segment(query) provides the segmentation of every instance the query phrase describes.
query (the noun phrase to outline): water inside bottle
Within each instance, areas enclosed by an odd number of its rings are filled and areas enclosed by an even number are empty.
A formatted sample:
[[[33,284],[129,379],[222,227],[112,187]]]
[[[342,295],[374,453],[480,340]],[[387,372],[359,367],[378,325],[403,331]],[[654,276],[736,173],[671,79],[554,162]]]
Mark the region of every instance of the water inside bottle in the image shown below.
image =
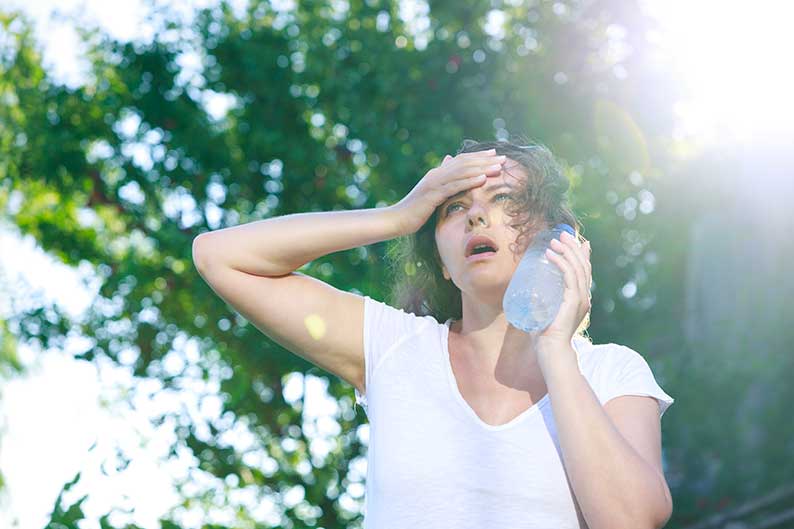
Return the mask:
[[[566,225],[556,225],[555,229],[539,233],[539,238],[534,241],[523,257],[505,294],[503,305],[510,324],[526,332],[535,332],[546,328],[554,319],[561,303],[561,292],[564,287],[562,271],[546,257],[545,251],[553,237],[558,239],[562,232],[557,228],[562,228],[573,234],[573,229]],[[533,276],[536,272],[541,274],[542,279],[535,281],[526,276]],[[519,285],[515,279],[532,282],[532,285]]]

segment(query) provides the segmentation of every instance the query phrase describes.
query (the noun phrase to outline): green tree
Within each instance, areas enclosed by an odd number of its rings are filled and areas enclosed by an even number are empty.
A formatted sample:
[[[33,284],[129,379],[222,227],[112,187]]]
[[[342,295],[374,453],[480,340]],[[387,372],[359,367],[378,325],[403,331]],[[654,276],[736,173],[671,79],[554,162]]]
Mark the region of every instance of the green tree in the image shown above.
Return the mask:
[[[573,184],[573,203],[593,247],[594,288],[591,333],[595,342],[621,342],[641,351],[677,404],[664,423],[665,457],[676,508],[670,526],[705,515],[697,500],[718,494],[721,484],[685,480],[706,450],[700,443],[714,432],[691,433],[690,423],[709,411],[723,394],[716,393],[709,402],[688,390],[706,371],[683,371],[692,350],[679,332],[686,248],[677,241],[691,214],[676,210],[670,135],[676,89],[667,73],[653,68],[644,36],[650,23],[634,2],[430,2],[412,25],[400,19],[397,3],[350,1],[342,11],[337,3],[301,2],[292,10],[278,11],[268,2],[251,2],[241,17],[226,4],[199,12],[193,24],[185,26],[168,16],[151,43],[117,42],[97,31],[85,31],[92,68],[89,81],[75,89],[56,84],[45,74],[26,23],[18,15],[3,15],[4,42],[0,65],[0,204],[21,232],[33,235],[43,248],[71,266],[87,260],[102,277],[101,299],[80,322],[50,307],[12,316],[6,324],[16,338],[56,347],[73,328],[94,340],[80,358],[118,360],[122,351],[135,351],[134,375],[160,378],[165,388],[178,389],[183,375],[168,375],[160,361],[188,336],[199,345],[202,378],[221,378],[224,412],[255,435],[258,447],[277,463],[272,473],[247,462],[242,452],[218,440],[227,425],[211,424],[209,438],[192,425],[177,427],[178,444],[194,453],[199,468],[238,488],[254,485],[283,509],[285,527],[348,527],[361,521],[340,499],[357,476],[350,466],[367,452],[356,431],[367,419],[353,407],[353,388],[281,348],[221,302],[200,279],[191,263],[191,242],[200,232],[295,212],[378,207],[396,202],[465,138],[490,139],[521,133],[545,143],[560,157]],[[293,405],[283,398],[283,375],[301,371],[330,379],[328,391],[340,403],[338,442],[325,458],[312,457],[302,421],[302,402]],[[329,255],[301,269],[342,289],[384,298],[383,244]],[[52,525],[72,526],[81,516],[58,501]],[[280,495],[296,485],[306,491],[303,502],[285,506]],[[220,116],[208,111],[207,101],[227,101],[229,110]],[[185,494],[184,505],[211,505],[210,498]],[[12,193],[22,194],[21,206],[9,208]],[[238,526],[251,522],[251,515],[240,509]],[[659,206],[637,211],[640,199],[651,203]],[[193,57],[199,68],[186,68]]]

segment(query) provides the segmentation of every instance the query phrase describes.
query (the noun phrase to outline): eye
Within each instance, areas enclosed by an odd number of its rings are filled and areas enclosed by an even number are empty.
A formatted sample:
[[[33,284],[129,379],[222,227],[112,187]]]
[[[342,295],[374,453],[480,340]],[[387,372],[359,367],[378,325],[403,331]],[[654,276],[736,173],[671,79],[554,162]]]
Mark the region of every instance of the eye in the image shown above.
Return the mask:
[[[445,214],[449,214],[452,207],[461,205],[460,202],[456,202],[449,205],[445,208]],[[507,193],[500,193],[495,195],[493,200],[496,200],[498,197],[503,196],[511,199],[511,195]]]
[[[449,205],[448,205],[445,210],[445,213],[450,213],[450,208],[454,207],[452,206],[461,205],[458,203],[453,203]]]

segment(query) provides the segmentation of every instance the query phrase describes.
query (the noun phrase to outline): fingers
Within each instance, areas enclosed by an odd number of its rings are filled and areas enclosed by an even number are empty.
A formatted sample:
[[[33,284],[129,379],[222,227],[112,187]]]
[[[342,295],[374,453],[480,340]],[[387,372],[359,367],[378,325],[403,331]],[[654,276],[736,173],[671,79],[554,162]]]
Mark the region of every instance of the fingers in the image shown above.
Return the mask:
[[[557,253],[561,257],[555,256],[555,260],[565,272],[565,275],[570,276],[565,278],[566,286],[575,290],[579,290],[580,298],[588,303],[591,298],[590,290],[591,282],[591,266],[589,260],[589,243],[583,245],[567,232],[561,235],[559,240],[553,240],[551,244],[552,250]]]
[[[464,168],[474,168],[481,169],[485,172],[494,169],[487,167],[495,164],[503,165],[506,160],[506,155],[497,155],[494,148],[491,150],[462,153],[455,156],[454,157],[448,154],[445,155],[441,163],[442,166],[452,161]]]
[[[445,192],[446,196],[450,196],[478,185],[482,185],[486,180],[486,175],[481,173],[479,174],[472,175],[466,178],[462,178],[456,179],[444,185]]]
[[[473,176],[484,174],[491,176],[495,176],[501,173],[503,169],[503,165],[506,160],[506,156],[479,156],[481,157],[464,159],[454,158],[448,162],[443,162],[439,168],[444,168],[441,174],[446,175],[442,178],[448,181],[444,183],[460,180],[464,180]]]
[[[507,157],[505,156],[496,154],[496,149],[489,149],[491,150],[468,152],[459,154],[453,158],[458,160],[465,165],[474,164],[472,165],[481,164],[499,163]],[[497,162],[493,161],[495,157],[499,161]]]
[[[562,243],[568,248],[570,248],[570,254],[576,265],[577,270],[580,279],[584,279],[584,274],[587,274],[588,259],[585,255],[585,250],[579,241],[577,240],[567,232],[563,232],[559,241]],[[583,286],[587,284],[582,281]]]
[[[463,161],[462,164],[466,173],[477,173],[475,174],[485,173],[494,175],[500,173],[506,160],[506,155],[494,155],[492,156],[481,156]]]
[[[496,155],[496,149],[488,149],[490,150],[478,151],[474,151],[461,153],[456,156],[458,157],[465,158],[482,156],[485,155]]]
[[[447,198],[459,192],[484,184],[489,176],[496,176],[502,172],[506,156],[495,154],[495,150],[463,153],[453,157],[446,155],[439,169],[439,183]]]
[[[558,244],[553,240],[551,246],[546,252],[546,255],[549,260],[557,265],[561,269],[565,288],[578,293],[580,289],[579,284],[579,279],[570,260],[566,258],[565,252],[564,248],[560,249]]]

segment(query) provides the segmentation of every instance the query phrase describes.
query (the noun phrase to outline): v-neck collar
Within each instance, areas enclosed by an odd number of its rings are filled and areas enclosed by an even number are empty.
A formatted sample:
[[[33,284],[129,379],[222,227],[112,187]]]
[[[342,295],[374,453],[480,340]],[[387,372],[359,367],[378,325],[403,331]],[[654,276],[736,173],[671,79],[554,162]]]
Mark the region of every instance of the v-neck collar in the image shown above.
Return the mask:
[[[443,361],[447,374],[447,380],[454,398],[471,418],[482,428],[489,431],[501,431],[512,427],[522,422],[531,416],[539,412],[541,408],[545,407],[550,400],[548,390],[543,397],[525,410],[509,421],[505,423],[497,425],[491,425],[483,421],[465,399],[461,393],[456,380],[452,367],[449,348],[449,336],[452,317],[443,324],[442,339],[442,345]],[[579,356],[579,352],[575,344],[576,338],[572,338],[572,345]]]

